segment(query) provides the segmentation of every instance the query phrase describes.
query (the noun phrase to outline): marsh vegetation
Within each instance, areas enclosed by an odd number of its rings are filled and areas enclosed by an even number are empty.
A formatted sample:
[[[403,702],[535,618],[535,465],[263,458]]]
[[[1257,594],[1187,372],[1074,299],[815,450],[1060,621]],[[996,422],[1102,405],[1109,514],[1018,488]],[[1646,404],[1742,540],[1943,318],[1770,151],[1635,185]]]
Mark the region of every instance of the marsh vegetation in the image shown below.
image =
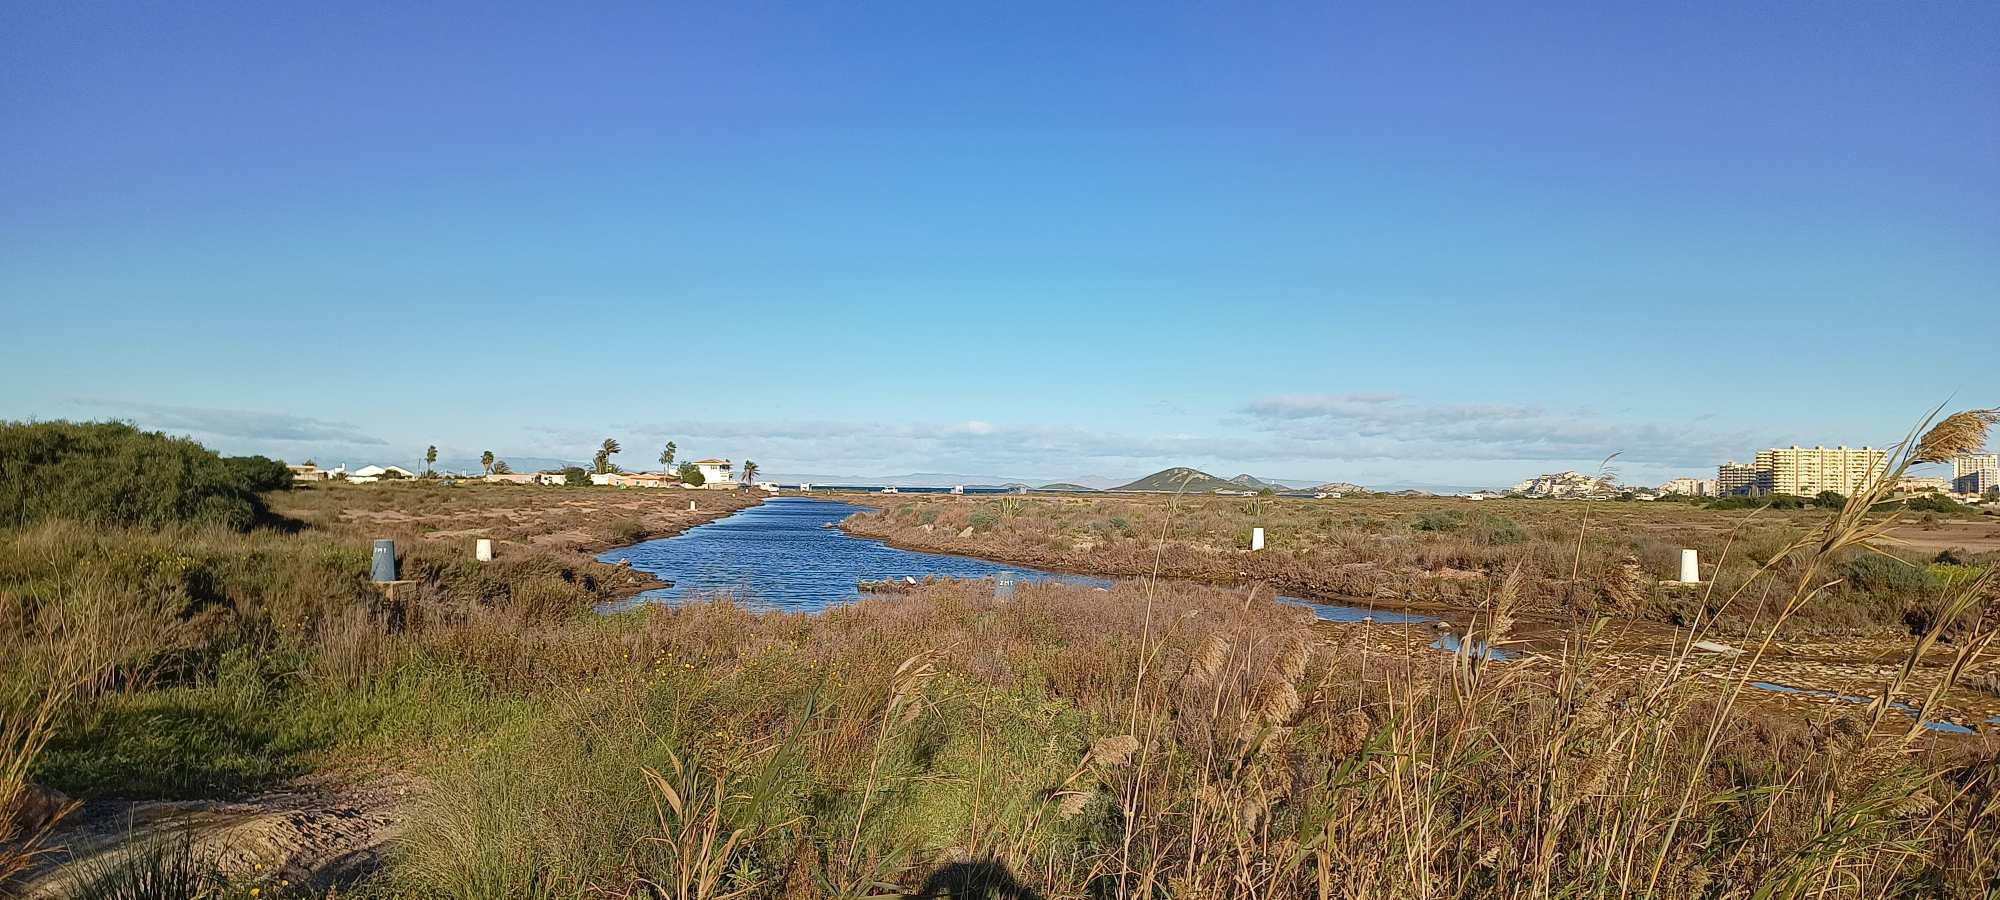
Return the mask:
[[[287,526],[191,521],[148,527],[80,523],[58,514],[8,528],[0,558],[0,800],[13,823],[31,784],[83,798],[251,797],[304,776],[409,779],[391,810],[400,825],[373,874],[338,887],[342,897],[855,897],[887,895],[1048,897],[1775,896],[1979,895],[2000,886],[2000,774],[1989,739],[1932,736],[1885,701],[1935,702],[1937,678],[1915,677],[1941,652],[1952,680],[1988,666],[1993,579],[1981,559],[1925,585],[1934,614],[1904,646],[1913,669],[1881,685],[1883,702],[1816,717],[1770,714],[1742,700],[1760,645],[1741,658],[1672,652],[1644,671],[1612,667],[1593,639],[1615,615],[1689,618],[1686,640],[1755,601],[1770,632],[1851,624],[1907,635],[1900,568],[1849,570],[1880,524],[1863,501],[1835,513],[1724,526],[1717,511],[1673,510],[1662,524],[1607,503],[1564,525],[1578,507],[1367,503],[1314,506],[1268,501],[1274,550],[1254,558],[1231,547],[1250,514],[1231,503],[928,499],[890,508],[875,523],[900,541],[972,530],[995,556],[1212,581],[1130,578],[1108,590],[1025,584],[1004,602],[980,582],[935,581],[812,616],[748,612],[725,599],[604,617],[590,609],[640,581],[575,549],[674,525],[644,492],[394,484],[292,490],[262,498]],[[1561,611],[1574,628],[1549,651],[1502,664],[1317,622],[1257,585],[1286,579],[1450,602],[1467,637],[1504,643],[1528,616]],[[228,870],[198,840],[117,857],[107,878],[203,885],[209,895],[320,896],[328,887],[287,858]],[[1715,541],[1723,571],[1707,599],[1619,597],[1608,572],[1638,548]],[[60,823],[32,822],[6,835],[0,866],[43,871],[64,848]],[[412,588],[391,597],[367,582],[367,538],[396,534]],[[469,559],[467,536],[501,528],[509,551],[484,566]]]

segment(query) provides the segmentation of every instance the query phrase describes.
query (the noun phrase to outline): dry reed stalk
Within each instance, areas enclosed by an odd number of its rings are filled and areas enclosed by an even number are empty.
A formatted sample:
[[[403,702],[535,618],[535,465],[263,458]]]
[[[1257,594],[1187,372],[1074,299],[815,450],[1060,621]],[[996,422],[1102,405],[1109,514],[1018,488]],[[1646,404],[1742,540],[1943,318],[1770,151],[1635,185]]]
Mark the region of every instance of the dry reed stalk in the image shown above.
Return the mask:
[[[1974,409],[1953,414],[1945,418],[1923,436],[1912,456],[1914,462],[1924,464],[1948,462],[1959,456],[1980,452],[1986,445],[1988,428],[2000,420],[2000,409]]]
[[[1785,622],[1839,580],[1821,583],[1819,574],[1842,551],[1880,539],[1897,521],[1896,515],[1872,526],[1866,519],[1884,501],[1913,463],[1932,460],[1940,454],[1963,452],[1968,441],[1984,441],[1986,430],[1996,415],[1993,410],[1974,410],[1949,416],[1931,428],[1939,410],[1934,409],[1891,453],[1894,465],[1862,487],[1823,525],[1787,547],[1753,575],[1752,581],[1773,570],[1780,561],[1798,557],[1803,560],[1791,591],[1755,649],[1744,662],[1714,713],[1698,754],[1695,772],[1704,769],[1712,757],[1723,726],[1760,660],[1767,653]],[[1693,801],[1696,780],[1690,778],[1666,828],[1648,876],[1646,892],[1655,892],[1668,853]],[[1905,668],[1913,667],[1924,645],[1920,644],[1905,661]],[[1836,846],[1830,851],[1837,860],[1841,848]],[[1877,708],[1873,720],[1878,721],[1884,709]],[[1749,589],[1749,581],[1737,593]]]
[[[53,736],[55,722],[83,684],[84,665],[76,656],[66,653],[54,662],[50,676],[39,697],[18,716],[10,711],[0,722],[0,895],[5,895],[9,883],[32,867],[36,860],[50,851],[42,845],[56,825],[80,804],[64,798],[39,795],[27,780],[34,763]]]

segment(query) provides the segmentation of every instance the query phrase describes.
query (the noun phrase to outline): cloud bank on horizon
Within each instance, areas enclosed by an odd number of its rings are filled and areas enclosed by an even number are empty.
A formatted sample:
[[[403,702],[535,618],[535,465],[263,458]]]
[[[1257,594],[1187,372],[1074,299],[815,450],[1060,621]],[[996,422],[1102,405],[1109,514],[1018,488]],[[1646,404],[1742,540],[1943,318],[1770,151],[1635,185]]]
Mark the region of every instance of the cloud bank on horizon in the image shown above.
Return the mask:
[[[191,437],[225,452],[360,462],[413,457],[435,442],[446,459],[473,459],[485,448],[516,459],[587,459],[604,436],[615,437],[626,447],[621,460],[630,469],[651,464],[666,441],[675,441],[682,459],[715,456],[756,459],[767,473],[837,473],[866,476],[921,472],[975,473],[1056,481],[1085,475],[1135,476],[1173,465],[1190,465],[1226,475],[1245,470],[1261,476],[1366,483],[1498,484],[1561,468],[1592,468],[1616,452],[1618,473],[1633,484],[1704,472],[1725,459],[1740,459],[1786,436],[1707,428],[1696,422],[1629,421],[1584,410],[1565,411],[1498,403],[1429,403],[1396,393],[1280,394],[1246,402],[1199,432],[1134,432],[1060,424],[898,421],[872,422],[701,418],[520,426],[495,434],[470,433],[466,427],[440,424],[437,434],[390,434],[352,423],[281,412],[89,399],[72,400],[46,417],[115,419]]]

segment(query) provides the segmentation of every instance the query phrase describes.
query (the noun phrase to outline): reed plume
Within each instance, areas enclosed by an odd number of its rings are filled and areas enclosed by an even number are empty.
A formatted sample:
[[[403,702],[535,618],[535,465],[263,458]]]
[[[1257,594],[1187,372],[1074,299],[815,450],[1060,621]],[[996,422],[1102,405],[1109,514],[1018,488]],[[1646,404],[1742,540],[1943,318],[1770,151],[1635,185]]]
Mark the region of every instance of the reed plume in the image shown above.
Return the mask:
[[[1989,427],[2000,420],[2000,408],[1964,410],[1942,420],[1922,437],[1912,457],[1914,463],[1943,463],[1964,455],[1981,451],[1985,446]]]

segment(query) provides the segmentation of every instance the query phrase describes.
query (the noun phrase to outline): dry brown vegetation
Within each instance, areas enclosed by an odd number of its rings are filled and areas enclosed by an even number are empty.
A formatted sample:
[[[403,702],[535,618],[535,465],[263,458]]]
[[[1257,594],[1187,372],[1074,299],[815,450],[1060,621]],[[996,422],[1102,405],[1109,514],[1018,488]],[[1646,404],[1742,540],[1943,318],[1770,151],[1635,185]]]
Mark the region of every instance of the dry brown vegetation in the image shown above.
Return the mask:
[[[1064,571],[1132,577],[1159,570],[1169,577],[1224,584],[1260,583],[1307,599],[1453,609],[1475,602],[1517,567],[1525,572],[1522,601],[1528,613],[1577,621],[1606,615],[1670,624],[1723,617],[1725,621],[1750,622],[1769,609],[1770,594],[1762,588],[1741,594],[1732,608],[1721,605],[1775,559],[1780,581],[1796,561],[1780,558],[1792,541],[1834,515],[1829,510],[1722,511],[1679,502],[1497,500],[1480,502],[1441,498],[1371,497],[1328,499],[1144,495],[978,497],[906,494],[878,511],[847,520],[846,530],[909,548],[974,555]],[[1849,579],[1831,589],[1793,624],[1801,632],[1904,633],[1928,618],[1942,587],[1928,577],[1929,553],[1901,546],[1897,540],[1922,528],[1907,522],[1880,545],[1911,577],[1895,579]],[[1677,578],[1681,548],[1698,549],[1714,588],[1690,589],[1662,583]],[[1981,518],[1955,526],[1985,541],[2000,539],[2000,520]],[[1248,553],[1251,528],[1266,528],[1267,551]],[[1992,562],[1996,553],[1966,550],[1966,562]],[[1852,557],[1875,555],[1875,550],[1855,549]]]
[[[1003,601],[986,583],[932,581],[815,616],[747,612],[725,599],[601,618],[590,609],[642,580],[577,552],[673,521],[648,492],[393,484],[303,491],[273,500],[300,528],[101,528],[54,520],[7,532],[0,564],[0,710],[47,724],[8,732],[0,783],[44,782],[85,797],[237,795],[309,772],[398,771],[416,784],[384,868],[340,895],[381,898],[962,896],[1047,897],[1776,897],[1975,896],[2000,890],[2000,761],[1990,736],[1940,736],[1922,729],[1958,683],[1987,671],[1997,630],[1989,569],[1954,563],[1863,704],[1833,703],[1810,716],[1765,714],[1747,686],[1785,656],[1789,621],[1881,627],[1881,618],[1824,611],[1886,604],[1902,568],[1854,562],[1882,528],[1867,497],[1838,512],[1770,518],[1628,521],[1621,505],[1592,504],[1590,525],[1561,525],[1580,505],[1252,505],[1242,500],[1122,506],[1109,499],[911,499],[870,520],[898,540],[993,541],[992,556],[1124,574],[1151,571],[1242,586],[1128,578],[1110,589],[1028,584]],[[1508,642],[1536,616],[1574,624],[1511,661],[1430,650],[1425,629],[1324,625],[1261,586],[1295,579],[1449,603],[1464,646]],[[1710,594],[1686,602],[1656,591],[1653,559],[1624,560],[1638,540],[1702,540],[1730,548]],[[237,875],[210,874],[214,860],[167,848],[82,879],[67,896],[95,896],[136,870],[181,872],[211,896],[247,896]],[[1606,612],[1687,621],[1639,665],[1605,651]],[[411,590],[392,599],[367,583],[367,538],[402,540]],[[1767,627],[1739,656],[1698,654],[1692,644],[1750,606]],[[1273,553],[1237,553],[1233,528],[1254,518],[1274,531]],[[472,563],[468,527],[511,541],[495,564]],[[265,878],[259,897],[319,891]]]

